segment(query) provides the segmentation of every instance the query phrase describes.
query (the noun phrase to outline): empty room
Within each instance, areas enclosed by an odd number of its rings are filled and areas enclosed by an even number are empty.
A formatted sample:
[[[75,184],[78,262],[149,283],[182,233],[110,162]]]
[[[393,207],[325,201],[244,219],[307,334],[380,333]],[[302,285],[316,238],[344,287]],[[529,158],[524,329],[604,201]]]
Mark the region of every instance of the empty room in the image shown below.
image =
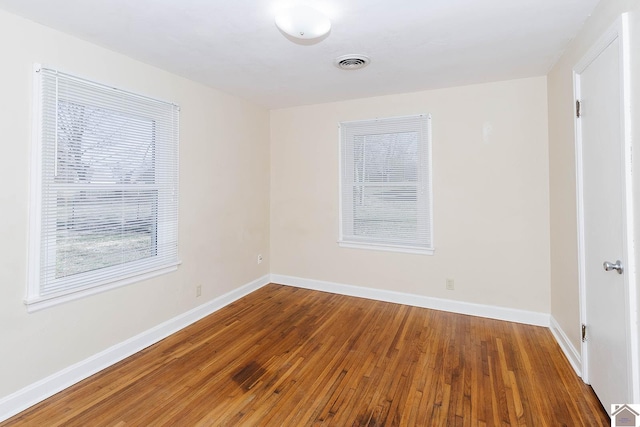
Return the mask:
[[[2,138],[0,212],[0,426],[577,426],[640,425],[640,291],[637,278],[640,199],[637,146],[640,129],[640,0],[306,0],[162,1],[140,0],[0,0],[0,134]]]

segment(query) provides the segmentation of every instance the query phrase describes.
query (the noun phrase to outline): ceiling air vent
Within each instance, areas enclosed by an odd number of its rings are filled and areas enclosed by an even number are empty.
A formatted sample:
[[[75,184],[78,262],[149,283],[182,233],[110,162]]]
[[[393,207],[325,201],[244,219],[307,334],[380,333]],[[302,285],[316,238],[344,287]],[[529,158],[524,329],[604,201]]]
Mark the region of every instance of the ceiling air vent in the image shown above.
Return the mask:
[[[366,67],[370,62],[370,58],[364,55],[344,55],[337,58],[334,63],[339,68],[345,70],[356,70]]]

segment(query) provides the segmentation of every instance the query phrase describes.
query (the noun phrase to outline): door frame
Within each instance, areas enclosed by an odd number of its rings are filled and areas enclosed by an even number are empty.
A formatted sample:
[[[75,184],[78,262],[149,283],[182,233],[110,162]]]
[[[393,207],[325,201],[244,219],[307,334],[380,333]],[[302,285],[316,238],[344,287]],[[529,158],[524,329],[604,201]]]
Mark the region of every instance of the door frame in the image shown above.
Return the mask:
[[[633,402],[618,402],[623,403],[640,402],[640,369],[637,316],[637,288],[634,249],[634,230],[632,158],[629,55],[628,14],[624,13],[614,23],[597,41],[573,68],[573,76],[574,102],[581,99],[581,73],[615,40],[619,40],[621,120],[622,150],[622,164],[624,168],[623,181],[623,247],[622,262],[625,267],[624,284],[627,291],[625,309],[628,371],[631,377],[628,393]],[[584,214],[582,148],[582,133],[580,121],[574,109],[573,115],[574,119],[576,166],[577,221],[578,227],[578,270],[580,317],[581,324],[587,325],[585,253]],[[588,339],[581,343],[581,375],[584,382],[589,384]]]

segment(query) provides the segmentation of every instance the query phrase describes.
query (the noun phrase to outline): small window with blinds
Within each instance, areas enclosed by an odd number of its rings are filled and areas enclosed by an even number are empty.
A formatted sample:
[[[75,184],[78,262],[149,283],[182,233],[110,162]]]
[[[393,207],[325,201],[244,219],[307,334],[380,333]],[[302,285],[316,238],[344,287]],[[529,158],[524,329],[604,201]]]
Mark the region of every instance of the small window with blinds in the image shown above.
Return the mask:
[[[432,195],[431,186],[431,142],[430,115],[411,116],[340,123],[340,150],[341,156],[340,195],[341,213],[339,242],[340,246],[428,254],[433,254]]]
[[[30,311],[175,270],[177,265],[178,185],[178,139],[179,109],[176,105],[127,92],[47,68],[35,67],[35,110],[31,214],[30,273],[26,302]]]

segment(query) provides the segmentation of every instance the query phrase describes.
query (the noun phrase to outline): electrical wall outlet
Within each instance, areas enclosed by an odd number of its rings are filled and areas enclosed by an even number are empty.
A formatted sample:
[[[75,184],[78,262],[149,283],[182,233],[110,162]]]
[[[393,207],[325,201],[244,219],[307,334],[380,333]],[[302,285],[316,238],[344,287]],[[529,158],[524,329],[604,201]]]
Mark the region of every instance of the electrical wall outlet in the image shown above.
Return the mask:
[[[202,289],[201,285],[197,285],[199,286],[196,286],[196,297],[200,297],[202,293]]]
[[[454,290],[454,280],[449,278],[447,279],[446,280],[446,289],[449,290]]]
[[[263,256],[260,254],[258,254],[257,257],[257,264],[261,264],[263,260]]]

